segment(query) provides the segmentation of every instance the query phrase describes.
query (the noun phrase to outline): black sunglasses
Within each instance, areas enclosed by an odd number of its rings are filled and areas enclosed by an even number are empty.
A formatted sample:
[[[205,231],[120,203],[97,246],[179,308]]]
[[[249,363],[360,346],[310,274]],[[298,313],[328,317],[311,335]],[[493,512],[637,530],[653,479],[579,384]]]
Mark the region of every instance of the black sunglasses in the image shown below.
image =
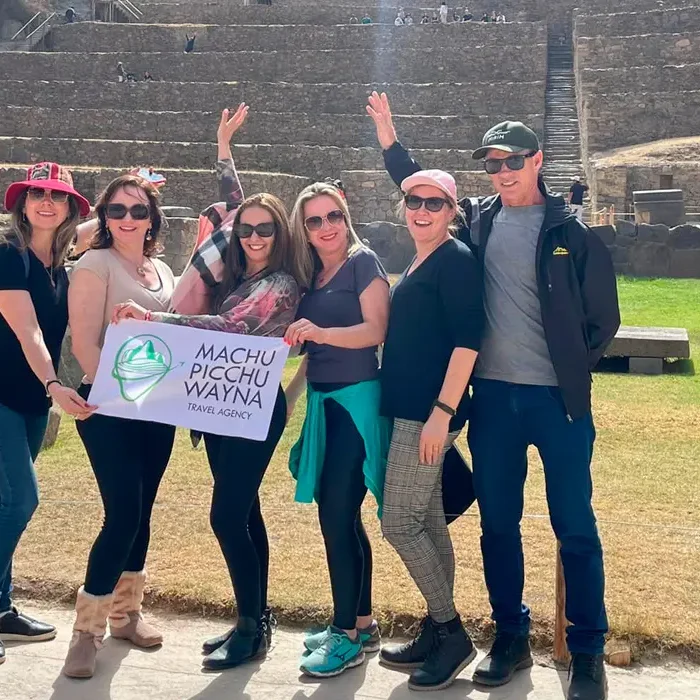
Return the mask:
[[[253,233],[257,233],[259,237],[267,238],[272,236],[276,231],[276,225],[272,222],[265,222],[254,226],[249,224],[239,223],[233,227],[233,232],[239,239],[252,237]]]
[[[57,203],[64,203],[68,201],[69,193],[57,190],[49,190],[38,187],[28,187],[27,194],[28,198],[35,201],[42,201],[45,199],[47,192],[52,202]]]
[[[501,171],[504,163],[509,170],[515,171],[523,169],[525,163],[525,159],[533,157],[537,152],[531,152],[526,154],[517,154],[511,155],[503,159],[498,159],[492,158],[484,160],[484,170],[491,175],[496,174]]]
[[[425,198],[415,195],[408,194],[404,196],[404,201],[407,209],[414,210],[419,210],[423,205],[429,211],[435,213],[441,211],[445,205],[449,205],[451,203],[447,199],[439,197],[431,197]]]
[[[136,204],[130,207],[123,204],[115,203],[113,204],[108,204],[105,209],[106,218],[119,220],[125,218],[127,214],[130,214],[133,220],[146,220],[150,218],[150,208],[144,204]]]
[[[316,231],[321,230],[325,221],[327,221],[329,225],[337,225],[345,221],[345,215],[340,209],[330,211],[325,217],[317,216],[312,216],[305,219],[304,224],[308,231]]]

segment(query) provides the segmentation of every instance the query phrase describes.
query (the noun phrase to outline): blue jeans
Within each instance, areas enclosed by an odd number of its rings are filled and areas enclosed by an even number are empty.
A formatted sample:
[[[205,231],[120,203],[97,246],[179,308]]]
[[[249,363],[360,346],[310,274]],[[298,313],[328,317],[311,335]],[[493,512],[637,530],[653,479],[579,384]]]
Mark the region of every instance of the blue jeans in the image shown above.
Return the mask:
[[[34,467],[34,462],[39,452],[47,426],[48,415],[26,415],[18,413],[0,404],[0,613],[10,609],[12,604],[11,599],[12,558],[21,536],[30,520],[38,504],[38,487]]]
[[[559,389],[555,387],[518,385],[476,378],[469,422],[468,439],[473,461],[474,483],[481,514],[482,535],[481,540],[485,577],[497,631],[526,635],[530,630],[530,610],[523,604],[524,564],[520,527],[523,511],[523,494],[527,471],[527,450],[529,445],[536,445],[543,462],[550,522],[560,544],[566,587],[567,644],[572,653],[602,654],[608,625],[604,602],[604,576],[603,555],[591,502],[592,486],[590,467],[595,436],[591,413],[570,423]]]

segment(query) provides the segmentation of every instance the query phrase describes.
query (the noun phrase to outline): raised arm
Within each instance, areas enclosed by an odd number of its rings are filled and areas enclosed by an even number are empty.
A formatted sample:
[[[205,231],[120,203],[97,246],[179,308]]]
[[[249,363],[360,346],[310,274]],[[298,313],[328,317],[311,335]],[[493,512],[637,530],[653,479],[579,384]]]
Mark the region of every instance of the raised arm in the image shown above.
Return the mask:
[[[244,198],[242,187],[234,164],[231,146],[231,139],[244,123],[247,117],[249,108],[245,103],[241,103],[232,117],[228,109],[223,109],[217,133],[218,159],[216,168],[220,199],[226,203],[226,207],[229,212],[238,207]]]
[[[398,186],[406,178],[423,168],[414,160],[398,140],[388,99],[386,93],[379,94],[375,91],[370,95],[366,109],[367,113],[374,121],[377,132],[377,137],[383,152],[385,167],[393,180]]]

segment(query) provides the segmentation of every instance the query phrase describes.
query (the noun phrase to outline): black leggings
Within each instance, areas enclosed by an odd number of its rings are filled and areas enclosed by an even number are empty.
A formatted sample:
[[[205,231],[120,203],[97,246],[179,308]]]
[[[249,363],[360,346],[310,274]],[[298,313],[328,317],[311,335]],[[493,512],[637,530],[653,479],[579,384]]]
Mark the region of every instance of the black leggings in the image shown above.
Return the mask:
[[[365,454],[364,443],[351,417],[345,409],[331,398],[324,401],[326,424],[326,448],[319,494],[319,519],[325,544],[334,605],[334,625],[342,629],[355,629],[357,617],[371,614],[372,580],[372,553],[370,543],[361,520],[361,506],[367,491],[363,471]]]
[[[269,553],[267,533],[261,512],[258,490],[286,424],[286,398],[280,386],[274,408],[268,435],[265,441],[205,434],[204,438],[210,466],[214,479],[210,518],[212,528],[218,540],[230,573],[239,617],[260,618],[267,604]]]
[[[94,415],[84,421],[77,421],[77,429],[88,455],[98,485],[104,508],[104,519],[102,528],[90,552],[84,586],[86,592],[95,595],[105,595],[111,593],[123,571],[140,571],[144,568],[150,537],[150,520],[159,485],[170,458],[174,440],[175,427],[163,424],[98,415]],[[90,387],[82,384],[78,391],[83,398],[87,398]]]

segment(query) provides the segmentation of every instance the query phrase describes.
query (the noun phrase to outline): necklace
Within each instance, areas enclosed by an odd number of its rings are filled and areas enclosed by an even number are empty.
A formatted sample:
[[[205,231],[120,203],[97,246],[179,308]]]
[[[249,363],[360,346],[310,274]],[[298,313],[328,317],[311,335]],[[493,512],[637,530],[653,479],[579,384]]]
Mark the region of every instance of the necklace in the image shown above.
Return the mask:
[[[136,271],[139,276],[144,277],[146,276],[146,271],[143,265],[139,265],[136,267]]]
[[[318,283],[321,285],[325,285],[327,282],[347,260],[347,257],[345,257],[327,270],[322,270],[318,275]]]

